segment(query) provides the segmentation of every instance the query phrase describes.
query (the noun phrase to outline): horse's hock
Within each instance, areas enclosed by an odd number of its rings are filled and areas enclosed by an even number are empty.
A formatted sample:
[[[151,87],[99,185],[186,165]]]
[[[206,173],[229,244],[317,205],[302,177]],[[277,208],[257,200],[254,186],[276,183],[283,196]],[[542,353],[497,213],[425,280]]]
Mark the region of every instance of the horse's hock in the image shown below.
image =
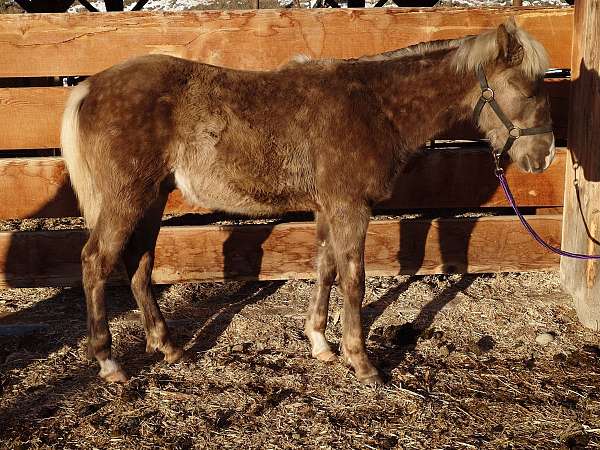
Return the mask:
[[[51,150],[59,147],[60,117],[70,87],[48,86],[48,77],[87,76],[130,57],[150,53],[163,53],[239,69],[269,70],[278,67],[299,53],[315,58],[349,58],[391,50],[424,41],[459,37],[495,27],[511,15],[549,50],[552,68],[573,68],[582,78],[597,77],[597,61],[590,60],[582,43],[571,56],[574,12],[572,8],[504,8],[500,9],[394,10],[273,10],[220,12],[6,15],[0,17],[0,153],[0,219],[79,217],[62,159]],[[559,267],[559,258],[543,249],[524,232],[516,216],[511,214],[493,172],[493,162],[483,147],[462,148],[455,143],[439,150],[430,150],[409,165],[409,173],[401,178],[392,199],[379,207],[389,218],[372,220],[367,239],[366,272],[379,275],[546,270]],[[297,216],[295,221],[261,224],[163,226],[159,237],[153,278],[156,283],[229,279],[278,279],[312,277],[314,268],[314,224]],[[528,218],[539,233],[553,245],[561,244],[562,208],[565,203],[564,240],[571,251],[598,252],[581,227],[571,181],[564,204],[565,172],[572,178],[571,161],[566,150],[569,79],[549,78],[555,136],[561,147],[552,166],[542,174],[526,174],[511,165],[505,170],[518,204],[530,214]],[[66,286],[80,283],[80,252],[87,233],[81,229],[0,232],[0,287]],[[570,292],[577,296],[578,313],[586,324],[598,327],[600,306],[594,291],[598,274],[594,264],[562,262],[563,279]],[[577,173],[588,207],[600,170],[590,162],[587,173]],[[209,217],[210,211],[189,207],[176,190],[169,198],[167,214],[198,213]],[[590,120],[573,120],[568,142],[577,142],[578,158],[585,160],[586,144],[577,130]],[[450,130],[439,139],[472,140],[480,137],[469,124]],[[593,27],[577,14],[576,43]],[[576,80],[574,93],[578,104],[595,100],[581,93],[586,85]],[[30,87],[14,87],[14,78],[28,78]],[[597,233],[593,208],[589,206],[591,222],[590,233]],[[584,108],[571,108],[571,115],[583,114]],[[583,0],[577,8],[587,8],[588,2]],[[340,118],[341,125],[352,118]]]

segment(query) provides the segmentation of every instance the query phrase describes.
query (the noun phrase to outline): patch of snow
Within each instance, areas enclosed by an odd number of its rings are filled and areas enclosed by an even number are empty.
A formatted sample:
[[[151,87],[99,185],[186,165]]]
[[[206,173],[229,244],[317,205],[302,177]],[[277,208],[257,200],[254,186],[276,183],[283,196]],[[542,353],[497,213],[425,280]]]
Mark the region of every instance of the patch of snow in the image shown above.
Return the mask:
[[[216,0],[149,0],[147,4],[143,7],[143,10],[180,11],[184,11],[193,9],[199,6],[207,6],[215,4]],[[451,7],[472,7],[476,8],[487,7],[511,6],[513,0],[440,0],[436,6]],[[523,0],[523,6],[544,7],[569,7],[565,0]],[[88,10],[77,1],[68,10],[69,13],[84,12]],[[97,9],[102,12],[106,11],[105,5],[103,0],[90,0],[89,2]],[[315,0],[300,0],[301,8],[308,8],[317,1]],[[281,7],[287,7],[293,0],[276,0]],[[138,0],[126,1],[127,5],[126,10],[131,9]],[[366,0],[366,7],[373,7],[377,0]],[[18,6],[14,0],[6,0],[6,6]],[[389,0],[384,7],[395,7],[393,0]],[[347,7],[347,3],[343,0],[337,0],[341,7]]]
[[[211,0],[149,0],[143,8],[142,10],[181,11],[189,10],[197,6],[204,5],[209,5],[215,2]],[[104,1],[96,0],[90,2],[95,8],[102,12],[106,12]],[[78,3],[74,4],[67,12],[82,12],[87,11],[85,7]],[[134,2],[124,8],[127,10],[130,9],[138,2]]]
[[[194,7],[201,5],[209,5],[215,2],[209,0],[149,0],[147,4],[142,8],[145,10],[153,10],[176,11],[181,11],[188,10]]]
[[[215,3],[215,0],[149,0],[142,10],[181,11],[189,10],[199,6],[207,6]],[[455,7],[490,7],[511,6],[513,0],[440,0],[438,6]],[[550,7],[568,7],[569,5],[563,0],[523,0],[523,6]],[[103,1],[95,0],[89,2],[100,11],[105,11],[105,6]],[[69,12],[81,12],[87,10],[81,5],[77,3],[69,9]],[[278,4],[283,7],[289,5],[292,0],[277,0]],[[373,7],[377,0],[367,0],[366,7]],[[394,7],[395,5],[392,0],[389,0],[385,7]],[[308,7],[310,1],[301,1],[302,7]],[[341,7],[346,7],[347,3],[342,1],[338,1]],[[134,2],[128,8],[133,7]],[[314,3],[317,0],[314,0],[310,3]]]

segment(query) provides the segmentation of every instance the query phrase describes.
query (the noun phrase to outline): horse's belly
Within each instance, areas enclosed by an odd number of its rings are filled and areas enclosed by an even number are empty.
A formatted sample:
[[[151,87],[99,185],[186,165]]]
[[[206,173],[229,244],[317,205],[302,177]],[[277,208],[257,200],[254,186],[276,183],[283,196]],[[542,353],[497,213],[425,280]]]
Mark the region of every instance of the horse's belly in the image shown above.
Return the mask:
[[[290,206],[289,202],[283,202],[274,194],[265,196],[261,198],[235,188],[233,183],[227,181],[215,174],[208,172],[192,175],[183,171],[175,171],[175,180],[177,188],[181,191],[186,201],[195,206],[199,206],[209,209],[247,215],[266,215],[282,213],[291,209],[299,209]]]

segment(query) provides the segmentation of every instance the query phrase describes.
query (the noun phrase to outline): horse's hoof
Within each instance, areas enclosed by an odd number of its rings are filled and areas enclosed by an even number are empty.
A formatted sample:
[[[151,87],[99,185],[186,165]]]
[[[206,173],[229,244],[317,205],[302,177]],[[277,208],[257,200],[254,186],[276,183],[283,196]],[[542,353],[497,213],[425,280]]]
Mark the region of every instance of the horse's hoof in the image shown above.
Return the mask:
[[[377,374],[369,376],[368,376],[364,378],[359,378],[359,381],[363,384],[367,386],[374,386],[372,387],[380,386],[384,384],[383,379]]]
[[[125,372],[121,369],[119,369],[107,374],[100,374],[101,378],[105,381],[109,383],[125,383],[128,381],[128,377]]]
[[[184,355],[184,352],[181,348],[177,347],[173,347],[175,348],[171,351],[165,354],[164,359],[167,363],[172,364],[177,362],[181,360]]]
[[[337,356],[330,350],[329,349],[323,351],[315,356],[315,358],[321,361],[329,363],[337,360]]]

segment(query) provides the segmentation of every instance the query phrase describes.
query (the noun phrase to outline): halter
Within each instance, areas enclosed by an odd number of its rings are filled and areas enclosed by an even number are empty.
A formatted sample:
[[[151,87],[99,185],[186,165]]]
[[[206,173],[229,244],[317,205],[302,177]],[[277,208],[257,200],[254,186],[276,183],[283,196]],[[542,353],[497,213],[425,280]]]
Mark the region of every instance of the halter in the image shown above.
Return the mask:
[[[513,124],[511,120],[505,115],[500,106],[495,99],[495,95],[494,91],[489,85],[483,69],[480,64],[476,70],[476,75],[479,81],[482,91],[481,96],[474,108],[473,117],[476,124],[479,124],[479,120],[481,112],[485,105],[489,104],[497,116],[508,130],[509,135],[501,151],[493,151],[494,158],[496,162],[496,168],[500,170],[499,163],[499,159],[501,154],[508,151],[516,140],[523,136],[542,134],[548,133],[553,131],[550,124],[544,126],[527,128],[521,128]]]
[[[548,125],[523,129],[516,126],[508,118],[504,113],[494,98],[494,91],[489,86],[484,72],[482,67],[478,66],[476,73],[478,79],[482,90],[482,94],[475,107],[473,117],[477,125],[483,108],[486,104],[490,105],[498,117],[509,131],[509,135],[503,148],[500,152],[492,149],[492,153],[495,164],[495,174],[499,182],[510,205],[515,212],[524,227],[536,241],[548,250],[559,255],[572,258],[587,260],[600,260],[600,255],[589,255],[565,251],[549,244],[543,240],[527,221],[519,209],[512,193],[510,189],[503,170],[500,165],[500,158],[501,154],[509,150],[517,139],[522,136],[541,134],[552,132],[552,126]]]

